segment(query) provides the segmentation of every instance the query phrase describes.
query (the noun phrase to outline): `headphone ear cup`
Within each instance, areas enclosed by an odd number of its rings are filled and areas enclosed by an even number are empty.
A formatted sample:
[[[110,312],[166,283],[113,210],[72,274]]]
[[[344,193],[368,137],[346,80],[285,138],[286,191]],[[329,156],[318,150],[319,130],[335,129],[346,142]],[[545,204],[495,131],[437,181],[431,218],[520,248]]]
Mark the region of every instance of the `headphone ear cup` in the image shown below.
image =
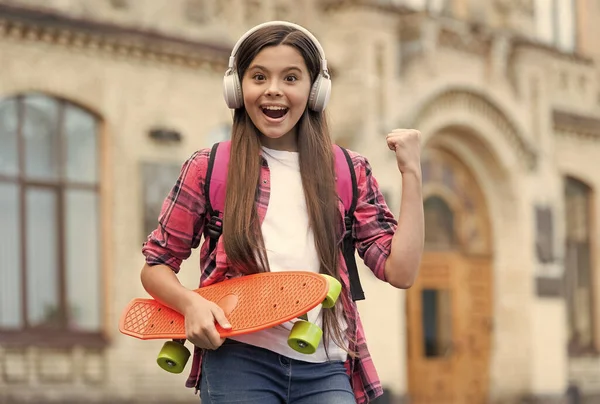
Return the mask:
[[[327,105],[330,97],[331,91],[331,80],[319,74],[312,87],[309,97],[308,105],[310,109],[316,112],[322,112]]]
[[[243,99],[241,87],[237,73],[233,71],[224,76],[223,83],[223,94],[225,101],[227,105],[230,109],[235,109],[240,108],[243,104]]]

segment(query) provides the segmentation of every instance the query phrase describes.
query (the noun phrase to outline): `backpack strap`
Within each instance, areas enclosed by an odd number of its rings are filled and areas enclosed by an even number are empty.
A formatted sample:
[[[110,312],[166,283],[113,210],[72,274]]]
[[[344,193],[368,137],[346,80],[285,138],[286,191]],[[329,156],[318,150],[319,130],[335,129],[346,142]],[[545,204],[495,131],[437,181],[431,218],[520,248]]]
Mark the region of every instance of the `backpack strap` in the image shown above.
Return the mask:
[[[355,219],[354,214],[358,198],[358,190],[355,170],[352,160],[347,150],[337,145],[334,146],[337,192],[343,203],[345,210],[344,222],[345,226],[342,248],[343,255],[348,271],[352,299],[355,301],[365,299],[364,292],[361,285],[355,255],[354,239],[352,231]]]
[[[204,187],[204,191],[206,199],[206,209],[210,219],[207,225],[208,235],[210,239],[209,251],[213,251],[222,232],[223,211],[225,202],[226,190],[231,143],[230,140],[213,144],[210,155]]]

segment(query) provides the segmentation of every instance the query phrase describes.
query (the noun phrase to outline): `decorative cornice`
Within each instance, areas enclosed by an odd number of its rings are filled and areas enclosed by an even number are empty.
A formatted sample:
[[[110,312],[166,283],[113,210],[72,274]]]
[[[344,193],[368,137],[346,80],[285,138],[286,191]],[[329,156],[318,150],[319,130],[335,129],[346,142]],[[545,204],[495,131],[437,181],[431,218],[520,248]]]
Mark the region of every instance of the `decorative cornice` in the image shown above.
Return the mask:
[[[0,39],[5,38],[20,41],[42,42],[51,45],[112,54],[113,56],[173,65],[195,69],[208,69],[225,70],[230,51],[228,47],[171,36],[155,31],[145,30],[71,17],[49,10],[38,10],[0,4]]]
[[[600,118],[591,116],[586,116],[568,112],[557,110],[553,110],[552,116],[553,118],[553,126],[556,133],[561,135],[574,136],[596,141],[600,141]]]
[[[435,116],[446,111],[458,109],[468,111],[487,120],[492,123],[497,130],[505,136],[508,141],[515,149],[529,170],[534,170],[537,166],[537,152],[531,143],[526,139],[522,135],[515,124],[504,114],[502,110],[482,95],[459,89],[454,90],[450,90],[438,96],[421,111],[417,117],[415,127],[419,127],[419,123],[431,119]]]
[[[497,11],[503,14],[516,13],[522,14],[533,17],[535,12],[535,8],[532,0],[495,0],[491,3]]]
[[[337,11],[344,9],[355,7],[361,7],[379,10],[386,12],[392,12],[400,14],[407,14],[414,13],[415,10],[403,5],[399,5],[392,1],[362,0],[321,0],[319,5],[321,6],[324,11]]]
[[[511,39],[514,52],[518,52],[520,50],[534,49],[542,51],[553,57],[564,60],[590,66],[594,64],[593,59],[589,57],[576,52],[569,52],[563,51],[556,47],[533,39],[522,36],[516,36]]]

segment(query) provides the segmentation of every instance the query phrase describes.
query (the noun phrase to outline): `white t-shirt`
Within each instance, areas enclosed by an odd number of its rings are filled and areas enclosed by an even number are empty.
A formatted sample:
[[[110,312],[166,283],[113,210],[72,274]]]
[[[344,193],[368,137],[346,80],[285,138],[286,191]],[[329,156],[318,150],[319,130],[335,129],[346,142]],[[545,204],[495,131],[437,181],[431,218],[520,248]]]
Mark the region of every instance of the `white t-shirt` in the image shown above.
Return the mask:
[[[318,273],[320,265],[312,231],[309,227],[309,221],[299,166],[299,153],[268,149],[263,147],[263,155],[268,164],[270,172],[270,195],[266,215],[262,224],[262,232],[271,272],[291,270],[303,270]],[[316,352],[311,355],[298,353],[288,346],[287,339],[296,319],[278,326],[249,334],[231,337],[231,339],[267,349],[290,358],[310,362],[324,362],[328,360],[322,342],[318,347]],[[348,353],[339,347],[331,340],[328,345],[329,359],[345,361]],[[322,317],[313,320],[320,306],[307,315],[311,321],[322,328]],[[338,316],[344,336],[347,325],[341,312]]]

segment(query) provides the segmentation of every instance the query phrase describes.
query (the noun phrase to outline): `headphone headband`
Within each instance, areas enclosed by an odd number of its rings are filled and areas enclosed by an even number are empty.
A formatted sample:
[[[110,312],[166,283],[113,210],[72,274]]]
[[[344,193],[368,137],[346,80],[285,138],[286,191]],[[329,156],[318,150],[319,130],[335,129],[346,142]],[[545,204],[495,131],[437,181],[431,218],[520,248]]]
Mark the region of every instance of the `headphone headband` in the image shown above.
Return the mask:
[[[235,59],[238,50],[242,43],[253,33],[262,28],[270,26],[281,26],[281,25],[297,29],[306,35],[313,43],[316,47],[321,57],[321,69],[324,74],[327,74],[327,63],[324,51],[320,43],[312,33],[300,25],[285,21],[270,21],[257,25],[249,30],[238,40],[233,49],[229,58],[228,67],[229,71],[234,69]]]

